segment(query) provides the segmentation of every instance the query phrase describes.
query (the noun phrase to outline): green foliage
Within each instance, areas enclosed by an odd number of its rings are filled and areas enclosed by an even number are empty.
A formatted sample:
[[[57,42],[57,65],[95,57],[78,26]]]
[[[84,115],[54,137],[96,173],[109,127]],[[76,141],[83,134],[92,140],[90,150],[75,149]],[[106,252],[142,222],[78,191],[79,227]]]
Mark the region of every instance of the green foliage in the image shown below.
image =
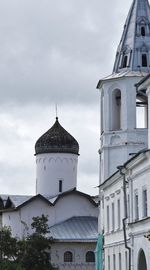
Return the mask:
[[[5,226],[0,229],[0,259],[3,260],[4,258],[13,259],[15,258],[17,251],[17,239],[13,237],[12,237],[11,233],[11,229]]]
[[[41,217],[37,216],[38,217],[33,217],[33,222],[31,223],[31,227],[34,231],[35,229],[35,233],[41,235],[45,235],[50,232],[48,224],[47,225],[48,220],[48,216],[46,216],[42,215]]]
[[[52,243],[52,239],[48,237],[49,230],[48,221],[48,217],[43,215],[39,217],[34,217],[31,226],[32,230],[33,228],[33,232],[31,235],[27,234],[27,236],[20,240],[12,237],[10,229],[5,227],[0,230],[0,248],[1,258],[0,269],[3,270],[50,270],[54,269],[50,262],[50,248]]]
[[[21,267],[22,266],[16,264],[16,263],[6,260],[0,263],[0,270],[25,270],[25,269]]]
[[[143,236],[148,239],[149,242],[150,240],[150,233],[149,233],[146,235]]]

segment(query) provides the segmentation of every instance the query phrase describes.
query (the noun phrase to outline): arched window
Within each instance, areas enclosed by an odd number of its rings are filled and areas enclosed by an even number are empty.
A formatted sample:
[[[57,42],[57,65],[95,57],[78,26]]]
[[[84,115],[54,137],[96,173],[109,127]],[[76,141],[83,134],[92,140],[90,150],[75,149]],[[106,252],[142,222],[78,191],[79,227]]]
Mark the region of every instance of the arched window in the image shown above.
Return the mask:
[[[110,125],[110,130],[120,130],[121,128],[121,91],[119,89],[115,89],[112,93],[112,98],[111,96],[112,102],[111,100],[112,105],[111,103],[110,120],[111,118]]]
[[[64,254],[64,262],[73,262],[73,253],[69,251],[66,251]]]
[[[141,250],[139,254],[138,263],[138,270],[142,270],[140,269],[144,270],[147,270],[147,264],[145,254],[143,250]]]
[[[86,262],[89,262],[94,263],[95,261],[95,255],[93,251],[88,251],[86,254]]]
[[[143,25],[141,28],[141,35],[144,36],[145,36],[145,27]]]
[[[147,54],[142,54],[142,67],[147,67]]]
[[[128,56],[126,54],[123,58],[123,66],[121,67],[126,68],[127,66]]]

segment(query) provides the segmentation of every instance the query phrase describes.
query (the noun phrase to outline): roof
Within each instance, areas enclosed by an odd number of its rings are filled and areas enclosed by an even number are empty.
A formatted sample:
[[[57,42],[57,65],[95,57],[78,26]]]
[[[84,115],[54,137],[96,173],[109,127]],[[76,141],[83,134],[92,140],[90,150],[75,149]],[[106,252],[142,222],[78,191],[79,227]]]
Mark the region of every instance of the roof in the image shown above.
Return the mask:
[[[7,211],[12,211],[17,210],[22,207],[30,203],[38,198],[42,200],[51,206],[53,206],[62,198],[69,195],[76,194],[80,196],[82,196],[86,198],[96,207],[97,207],[97,204],[94,199],[89,195],[85,193],[78,191],[74,188],[75,189],[70,190],[54,196],[48,197],[50,196],[44,196],[40,194],[35,195],[35,196],[17,195],[0,195],[0,199],[2,203],[0,204],[0,208],[2,212]]]
[[[35,155],[45,153],[66,153],[79,154],[79,145],[78,143],[73,136],[68,133],[60,124],[58,120],[58,117],[56,117],[56,120],[53,126],[45,133],[38,139],[35,145]]]
[[[100,88],[102,82],[114,79],[122,78],[131,77],[139,77],[139,78],[147,76],[147,73],[146,72],[138,71],[122,70],[121,71],[117,73],[113,72],[113,73],[101,79],[98,83],[97,88]]]
[[[150,42],[150,34],[149,36],[150,28],[150,6],[148,0],[133,0],[132,4],[125,23],[123,33],[117,50],[115,62],[113,72],[117,73],[121,70],[141,71],[150,72],[150,63],[147,63],[147,65],[142,65],[141,57],[138,56],[143,54],[144,52],[146,55],[149,50]],[[147,56],[147,62],[149,62],[150,61]],[[126,60],[125,58],[126,55]]]
[[[93,217],[89,216],[84,216],[78,217],[80,216],[76,217],[73,217],[65,221],[50,227],[50,234],[54,239],[55,240],[74,241],[96,241],[98,238],[98,218]]]

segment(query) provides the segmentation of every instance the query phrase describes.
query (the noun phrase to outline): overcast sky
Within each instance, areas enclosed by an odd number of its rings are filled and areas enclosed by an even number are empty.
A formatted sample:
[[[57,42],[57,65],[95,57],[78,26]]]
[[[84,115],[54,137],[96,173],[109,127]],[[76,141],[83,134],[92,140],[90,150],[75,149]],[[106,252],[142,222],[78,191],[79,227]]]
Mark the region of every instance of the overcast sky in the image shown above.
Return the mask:
[[[80,145],[80,153],[78,171],[78,189],[93,194],[99,191],[94,187],[98,185],[99,155],[98,157],[99,141],[99,93],[96,87],[99,79],[112,72],[113,65],[116,49],[120,39],[127,14],[132,0],[92,0],[0,0],[0,193],[21,194],[35,194],[35,168],[34,145],[36,141],[45,131],[51,127],[55,120],[55,106],[57,102],[59,120],[63,127],[77,139]]]

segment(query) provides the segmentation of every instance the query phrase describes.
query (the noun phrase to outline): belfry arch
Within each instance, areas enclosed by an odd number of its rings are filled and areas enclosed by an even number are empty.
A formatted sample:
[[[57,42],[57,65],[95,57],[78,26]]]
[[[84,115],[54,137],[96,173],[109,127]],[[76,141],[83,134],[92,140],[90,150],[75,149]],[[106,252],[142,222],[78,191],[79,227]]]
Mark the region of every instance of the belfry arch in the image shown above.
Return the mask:
[[[121,128],[121,90],[119,89],[114,89],[111,94],[111,102],[110,119],[111,119],[110,124],[110,130],[114,131],[116,130],[120,130]]]
[[[145,254],[142,248],[139,253],[138,260],[138,266],[137,270],[147,270],[147,264]]]

